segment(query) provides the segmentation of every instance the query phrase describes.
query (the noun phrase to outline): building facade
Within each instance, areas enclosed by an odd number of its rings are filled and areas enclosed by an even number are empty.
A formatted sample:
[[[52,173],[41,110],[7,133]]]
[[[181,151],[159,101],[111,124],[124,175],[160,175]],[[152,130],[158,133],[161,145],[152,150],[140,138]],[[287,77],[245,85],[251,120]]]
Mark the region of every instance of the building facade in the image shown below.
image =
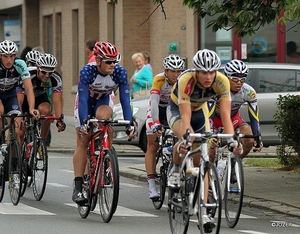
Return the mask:
[[[292,30],[284,33],[293,23],[289,23],[286,27],[279,25],[275,22],[258,30],[255,35],[239,38],[233,34],[232,30],[220,30],[216,33],[212,32],[210,28],[206,29],[206,25],[212,18],[206,18],[202,20],[198,20],[192,10],[184,6],[181,1],[174,1],[168,0],[164,2],[164,13],[160,8],[156,9],[151,0],[120,0],[117,5],[111,4],[109,0],[16,0],[12,1],[6,1],[0,5],[0,40],[9,39],[17,41],[21,51],[26,46],[34,47],[42,46],[46,52],[54,54],[59,62],[58,71],[62,74],[64,94],[64,115],[73,116],[73,107],[77,86],[79,70],[88,61],[85,52],[85,41],[92,38],[99,40],[113,42],[118,48],[122,56],[121,65],[127,68],[129,79],[133,73],[134,67],[131,57],[135,52],[148,51],[151,56],[151,63],[154,75],[162,71],[162,59],[170,53],[176,53],[187,60],[187,67],[192,67],[192,58],[197,49],[206,48],[214,50],[220,55],[223,63],[231,59],[236,58],[249,62],[290,62],[286,54],[286,42],[292,41],[298,44],[300,43],[299,32]]]

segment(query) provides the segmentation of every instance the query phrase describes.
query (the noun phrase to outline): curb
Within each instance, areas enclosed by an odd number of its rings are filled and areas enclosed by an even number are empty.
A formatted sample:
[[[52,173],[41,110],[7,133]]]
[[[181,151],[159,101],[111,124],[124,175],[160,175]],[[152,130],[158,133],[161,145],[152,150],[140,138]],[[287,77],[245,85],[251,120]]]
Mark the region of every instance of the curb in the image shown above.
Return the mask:
[[[281,202],[275,201],[259,198],[248,196],[244,194],[243,201],[243,206],[255,207],[256,208],[261,209],[265,209],[269,211],[279,212],[277,213],[285,214],[296,217],[300,217],[300,211],[299,207],[297,207],[287,204]],[[132,179],[148,183],[147,182],[146,171],[128,166],[126,167],[120,168],[119,171],[120,176],[123,176]]]

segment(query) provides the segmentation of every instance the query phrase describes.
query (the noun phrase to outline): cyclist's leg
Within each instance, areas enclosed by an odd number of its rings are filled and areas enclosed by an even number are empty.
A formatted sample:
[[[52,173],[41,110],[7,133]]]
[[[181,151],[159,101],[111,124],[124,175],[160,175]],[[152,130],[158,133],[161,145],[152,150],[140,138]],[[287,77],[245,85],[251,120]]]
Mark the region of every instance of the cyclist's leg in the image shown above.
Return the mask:
[[[150,129],[150,134],[147,130],[147,150],[145,156],[145,166],[147,175],[147,179],[149,187],[149,198],[151,199],[159,197],[159,195],[157,191],[155,183],[156,169],[156,154],[158,147],[158,142],[154,141],[156,140],[156,134],[153,134]]]
[[[108,95],[107,98],[103,99],[99,99],[95,105],[95,117],[98,119],[110,119],[113,113],[113,109],[112,108],[109,104],[110,104],[110,98]],[[108,137],[110,145],[110,149],[111,149],[113,140],[113,129],[111,128],[109,128],[108,135]],[[101,140],[101,135],[100,138]]]
[[[38,99],[36,96],[35,101],[35,105],[36,107],[39,111],[41,115],[43,115],[47,116],[51,115],[52,109],[50,102],[46,93],[43,93],[45,94],[39,96]],[[46,142],[47,138],[50,128],[50,124],[51,124],[50,120],[43,120],[42,123],[41,135],[44,141]]]

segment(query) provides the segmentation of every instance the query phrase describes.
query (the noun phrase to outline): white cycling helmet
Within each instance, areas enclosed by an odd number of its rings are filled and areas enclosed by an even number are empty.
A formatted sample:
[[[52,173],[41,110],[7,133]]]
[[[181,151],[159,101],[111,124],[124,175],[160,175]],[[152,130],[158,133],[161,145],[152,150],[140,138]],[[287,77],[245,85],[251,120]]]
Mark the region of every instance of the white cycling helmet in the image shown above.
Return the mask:
[[[44,53],[45,54],[40,54],[40,55],[36,63],[36,64],[38,67],[42,67],[53,68],[53,69],[56,68],[57,64],[57,60],[56,59],[52,54]]]
[[[163,66],[165,69],[176,70],[184,70],[185,68],[185,63],[180,56],[179,56],[175,54],[170,54],[170,55],[165,58],[164,58],[163,62]]]
[[[230,78],[233,77],[239,77],[246,78],[249,72],[249,70],[247,66],[244,62],[240,60],[234,59],[226,64],[224,68],[224,72],[226,76]]]
[[[5,40],[0,43],[0,54],[10,54],[14,55],[18,53],[18,46],[13,41],[9,40]]]
[[[31,63],[36,64],[36,63],[39,58],[41,54],[39,51],[35,50],[32,50],[28,52],[25,57],[26,62],[30,62]]]
[[[206,49],[202,49],[204,50],[200,50],[194,55],[193,60],[193,64],[196,69],[196,70],[211,71],[217,71],[219,68],[221,64],[221,62],[219,56],[214,51]]]

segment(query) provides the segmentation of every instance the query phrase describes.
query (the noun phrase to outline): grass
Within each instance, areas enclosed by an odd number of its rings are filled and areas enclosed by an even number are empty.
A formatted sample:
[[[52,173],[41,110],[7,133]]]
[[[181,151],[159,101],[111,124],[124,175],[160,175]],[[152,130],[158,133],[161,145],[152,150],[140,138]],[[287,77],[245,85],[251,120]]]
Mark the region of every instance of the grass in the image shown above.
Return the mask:
[[[245,167],[261,167],[272,168],[287,171],[293,171],[297,173],[300,173],[300,166],[291,170],[290,168],[287,168],[281,164],[278,158],[244,158],[243,161]]]
[[[283,165],[280,164],[279,159],[275,158],[245,158],[243,159],[244,163],[244,166],[247,167],[260,167],[275,168],[280,169],[278,168],[283,168]]]

